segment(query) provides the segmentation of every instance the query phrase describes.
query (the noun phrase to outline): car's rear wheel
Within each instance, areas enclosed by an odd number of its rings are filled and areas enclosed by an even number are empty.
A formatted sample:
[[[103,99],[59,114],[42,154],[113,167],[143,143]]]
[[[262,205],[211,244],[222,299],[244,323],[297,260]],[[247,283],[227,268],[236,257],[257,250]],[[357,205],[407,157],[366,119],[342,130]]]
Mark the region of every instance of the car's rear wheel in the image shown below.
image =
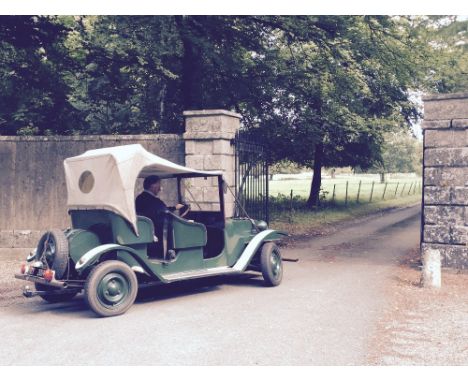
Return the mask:
[[[68,268],[69,254],[69,248],[68,241],[64,233],[58,229],[52,229],[44,234],[39,241],[36,252],[36,259],[41,261],[50,268],[54,270],[56,279],[62,279],[66,274]]]
[[[53,294],[39,295],[42,299],[50,303],[66,302],[72,299],[76,296],[78,292],[73,291],[68,293],[66,292],[58,294]],[[51,286],[50,286],[38,283],[35,283],[35,289],[38,291],[52,292],[57,290],[58,289]]]
[[[276,286],[280,284],[282,280],[283,273],[283,269],[281,256],[279,248],[272,242],[269,242],[262,245],[260,256],[260,262],[262,275],[267,286]]]
[[[97,265],[90,273],[85,284],[85,298],[89,306],[97,315],[106,317],[119,315],[124,313],[131,307],[135,300],[138,290],[138,281],[136,276],[132,269],[126,264],[120,261],[110,260]]]

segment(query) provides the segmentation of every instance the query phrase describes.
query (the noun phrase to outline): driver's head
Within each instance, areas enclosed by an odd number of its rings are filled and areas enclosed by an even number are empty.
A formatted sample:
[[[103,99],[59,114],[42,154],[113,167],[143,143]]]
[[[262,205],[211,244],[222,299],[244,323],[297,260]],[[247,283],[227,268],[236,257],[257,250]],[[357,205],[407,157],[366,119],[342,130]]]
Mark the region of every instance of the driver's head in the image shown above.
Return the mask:
[[[157,176],[153,175],[145,178],[144,181],[143,186],[145,190],[149,191],[155,195],[156,195],[160,192],[161,188],[161,179]]]

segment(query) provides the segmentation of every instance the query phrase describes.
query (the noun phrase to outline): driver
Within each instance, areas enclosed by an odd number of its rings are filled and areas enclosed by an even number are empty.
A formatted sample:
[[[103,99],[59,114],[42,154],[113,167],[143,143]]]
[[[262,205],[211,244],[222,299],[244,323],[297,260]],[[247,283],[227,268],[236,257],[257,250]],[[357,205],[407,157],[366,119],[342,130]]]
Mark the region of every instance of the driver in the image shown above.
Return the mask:
[[[144,190],[136,199],[136,211],[138,215],[146,216],[151,219],[156,227],[157,221],[166,210],[177,211],[181,217],[185,216],[189,209],[184,204],[178,204],[174,207],[167,207],[165,203],[159,198],[157,196],[161,190],[161,179],[157,176],[153,175],[145,178],[143,185]]]
[[[161,179],[157,176],[152,175],[145,178],[143,183],[144,191],[137,197],[135,202],[137,215],[141,215],[149,218],[152,220],[154,227],[154,232],[159,242],[152,243],[148,249],[152,256],[164,255],[163,252],[163,243],[160,241],[163,236],[163,223],[164,213],[168,210],[173,211],[177,211],[182,218],[189,210],[188,206],[182,204],[178,204],[174,207],[167,207],[165,203],[159,198],[157,196],[161,189]]]

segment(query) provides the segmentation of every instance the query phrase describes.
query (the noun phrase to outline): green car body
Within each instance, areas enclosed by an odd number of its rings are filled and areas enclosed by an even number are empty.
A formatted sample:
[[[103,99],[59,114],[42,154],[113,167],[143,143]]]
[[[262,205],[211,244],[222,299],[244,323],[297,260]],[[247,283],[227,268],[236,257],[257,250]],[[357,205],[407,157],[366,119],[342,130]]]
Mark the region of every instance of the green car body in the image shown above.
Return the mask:
[[[284,232],[270,230],[258,231],[257,225],[262,225],[261,221],[239,218],[226,219],[224,228],[219,228],[218,233],[222,239],[224,244],[218,253],[208,257],[206,253],[207,241],[207,233],[206,226],[197,222],[190,222],[168,212],[166,219],[170,219],[172,224],[172,244],[170,249],[174,251],[174,259],[151,259],[148,255],[148,245],[153,242],[153,225],[149,218],[138,216],[138,228],[140,235],[136,236],[131,227],[125,220],[114,212],[104,211],[72,211],[73,229],[66,232],[70,245],[70,256],[79,275],[86,275],[101,258],[110,259],[116,259],[124,262],[137,272],[163,283],[167,283],[178,280],[205,276],[204,272],[210,272],[216,274],[241,272],[245,271],[259,248],[265,242],[276,241],[284,237]],[[108,223],[102,227],[108,227],[110,236],[93,232],[92,226],[99,219]],[[245,250],[256,236],[257,239],[246,253]],[[244,253],[244,263],[238,262]]]
[[[274,286],[280,284],[282,277],[281,256],[275,242],[283,238],[287,233],[268,229],[266,222],[246,218],[225,218],[224,207],[224,185],[222,175],[202,174],[206,177],[210,175],[218,179],[220,211],[190,211],[184,219],[168,211],[164,215],[164,236],[156,239],[153,223],[149,218],[138,215],[134,223],[114,210],[101,208],[70,209],[71,228],[64,230],[51,230],[42,237],[36,250],[29,255],[26,263],[15,277],[35,283],[37,291],[25,290],[24,294],[29,297],[39,295],[49,302],[67,301],[83,290],[90,307],[100,316],[111,316],[124,313],[134,302],[138,288],[145,285],[162,284],[217,275],[240,274],[246,271],[261,272],[267,285]],[[184,179],[201,175],[188,172],[165,176],[176,178],[179,184]],[[151,248],[158,241],[162,241],[163,252],[155,255]],[[181,192],[178,186],[179,200]]]

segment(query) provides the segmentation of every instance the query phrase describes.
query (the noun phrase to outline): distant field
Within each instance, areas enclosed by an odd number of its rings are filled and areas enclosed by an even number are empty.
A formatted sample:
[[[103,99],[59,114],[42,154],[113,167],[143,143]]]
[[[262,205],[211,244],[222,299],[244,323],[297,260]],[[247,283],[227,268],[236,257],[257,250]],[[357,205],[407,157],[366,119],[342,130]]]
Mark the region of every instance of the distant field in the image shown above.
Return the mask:
[[[333,179],[326,177],[322,179],[322,201],[319,208],[309,209],[305,204],[310,192],[311,178],[303,174],[297,175],[283,175],[275,177],[280,179],[270,180],[269,185],[270,204],[269,208],[272,227],[290,232],[299,235],[321,230],[326,225],[363,216],[376,211],[420,203],[421,197],[421,178],[414,175],[396,174],[387,178],[386,185],[380,183],[380,178],[378,174],[370,175],[338,175]],[[346,182],[348,182],[348,199],[345,205]],[[372,203],[369,204],[372,187],[373,182]],[[361,184],[358,203],[357,199],[359,187],[359,181]],[[293,190],[293,200],[290,199],[291,190]],[[333,200],[333,191],[335,187],[335,195]],[[385,188],[385,197],[383,197]]]
[[[359,182],[361,182],[359,197],[359,202],[365,202],[370,200],[371,192],[373,201],[381,200],[385,189],[385,199],[399,197],[408,195],[408,190],[411,194],[420,192],[421,182],[421,178],[413,175],[397,175],[388,177],[386,183],[380,183],[380,178],[378,174],[367,175],[337,175],[335,179],[327,178],[322,178],[322,187],[325,200],[331,201],[333,197],[333,190],[335,187],[335,195],[334,200],[338,202],[344,202],[346,195],[346,184],[348,181],[348,202],[355,202],[358,198]],[[282,175],[282,180],[271,180],[269,183],[269,195],[275,197],[281,194],[289,197],[291,190],[293,190],[293,196],[299,196],[306,199],[309,195],[311,182],[311,178],[307,179],[293,179],[301,176],[291,175],[289,179],[287,175]],[[373,192],[371,186],[374,181]]]

